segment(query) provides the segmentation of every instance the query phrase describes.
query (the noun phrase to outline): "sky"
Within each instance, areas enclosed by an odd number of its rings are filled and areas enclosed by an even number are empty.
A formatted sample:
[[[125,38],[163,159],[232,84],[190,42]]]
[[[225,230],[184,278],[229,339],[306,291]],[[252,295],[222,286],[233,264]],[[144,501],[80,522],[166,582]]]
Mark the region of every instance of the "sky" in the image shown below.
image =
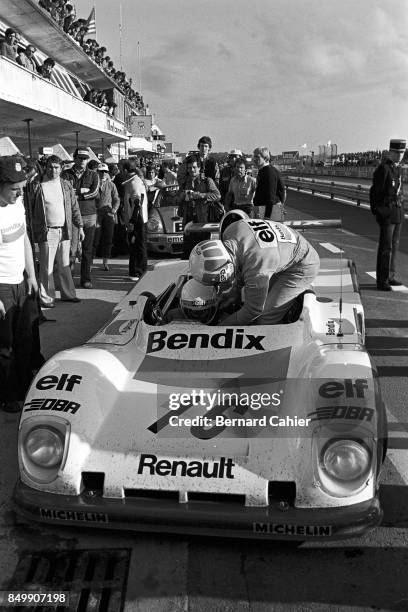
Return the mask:
[[[268,146],[273,154],[296,149],[308,153],[329,142],[337,144],[339,153],[388,148],[389,138],[408,138],[408,2],[404,0],[98,0],[74,0],[78,17],[87,18],[94,4],[96,8],[97,41],[107,47],[116,69],[120,69],[120,4],[122,8],[122,66],[128,77],[132,77],[134,89],[140,90],[157,124],[177,151],[195,149],[199,136],[210,135],[214,151],[226,151],[235,147],[249,153],[257,146]]]

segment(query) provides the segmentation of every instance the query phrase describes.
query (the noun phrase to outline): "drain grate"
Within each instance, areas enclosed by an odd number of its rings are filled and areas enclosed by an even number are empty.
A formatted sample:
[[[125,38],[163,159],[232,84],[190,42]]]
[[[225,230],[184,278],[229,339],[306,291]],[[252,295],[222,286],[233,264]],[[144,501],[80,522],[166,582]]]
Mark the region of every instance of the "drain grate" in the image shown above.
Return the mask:
[[[25,552],[20,557],[9,586],[9,590],[30,591],[64,591],[69,592],[69,607],[53,607],[47,606],[25,607],[23,611],[42,612],[114,612],[121,612],[124,606],[131,551],[127,549],[105,549],[101,550],[89,550]]]

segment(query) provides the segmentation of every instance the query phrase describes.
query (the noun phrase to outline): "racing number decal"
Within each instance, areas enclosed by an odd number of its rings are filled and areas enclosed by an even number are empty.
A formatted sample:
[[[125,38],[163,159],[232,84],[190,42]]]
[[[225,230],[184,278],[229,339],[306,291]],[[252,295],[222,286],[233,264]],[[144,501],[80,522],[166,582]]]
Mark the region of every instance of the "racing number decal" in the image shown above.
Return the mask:
[[[227,425],[214,425],[213,427],[207,428],[200,426],[192,426],[190,430],[193,436],[199,439],[204,440],[212,439],[222,433],[226,429]],[[226,409],[231,408],[231,406],[226,406],[218,405],[207,411],[205,416],[209,419],[214,419],[215,423],[215,416],[221,416],[225,413]],[[243,416],[248,410],[249,406],[238,406],[233,407],[233,412]]]
[[[296,243],[297,239],[295,234],[287,227],[281,224],[276,223],[269,220],[250,220],[245,221],[252,231],[257,242],[260,248],[277,247],[277,242],[284,243]]]
[[[159,433],[164,428],[169,425],[170,419],[173,416],[180,416],[190,409],[193,406],[189,405],[187,406],[181,406],[177,409],[170,411],[148,427],[148,430],[155,434]],[[192,435],[198,439],[205,440],[211,439],[219,435],[228,427],[225,425],[218,426],[214,425],[213,427],[207,428],[200,426],[191,426],[190,430]],[[218,405],[207,411],[205,416],[209,419],[214,419],[215,423],[215,417],[223,415],[225,411],[232,408],[232,406],[224,405],[226,406]],[[241,416],[248,412],[249,406],[242,406],[238,405],[233,408],[233,412]]]

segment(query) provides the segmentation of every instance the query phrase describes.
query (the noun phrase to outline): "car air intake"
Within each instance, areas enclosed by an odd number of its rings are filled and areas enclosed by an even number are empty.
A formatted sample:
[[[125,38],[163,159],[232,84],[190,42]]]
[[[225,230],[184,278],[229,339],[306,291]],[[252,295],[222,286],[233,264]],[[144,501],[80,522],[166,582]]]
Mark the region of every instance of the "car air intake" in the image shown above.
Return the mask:
[[[292,482],[270,481],[268,484],[268,496],[269,504],[275,504],[281,502],[283,502],[293,507],[296,497],[296,483]]]
[[[82,490],[90,495],[94,496],[99,495],[103,495],[104,483],[105,473],[99,472],[82,472]]]
[[[245,506],[245,495],[239,494],[233,494],[205,492],[188,492],[188,503],[201,502],[208,502],[222,504],[231,504]]]
[[[178,502],[179,500],[179,491],[167,490],[136,489],[132,489],[124,488],[124,494],[125,498],[134,498],[153,499],[172,500]]]

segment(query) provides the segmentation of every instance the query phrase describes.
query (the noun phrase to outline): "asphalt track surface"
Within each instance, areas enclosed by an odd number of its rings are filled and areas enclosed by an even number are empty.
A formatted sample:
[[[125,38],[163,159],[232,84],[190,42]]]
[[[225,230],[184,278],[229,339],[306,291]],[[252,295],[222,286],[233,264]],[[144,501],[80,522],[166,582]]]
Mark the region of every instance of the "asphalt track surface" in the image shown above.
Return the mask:
[[[289,190],[288,203],[288,218],[343,218],[343,229],[308,231],[307,236],[323,257],[340,257],[339,253],[356,261],[367,325],[367,347],[378,367],[390,422],[390,449],[382,474],[381,497],[385,513],[383,525],[365,536],[341,542],[309,542],[298,547],[271,542],[139,533],[114,533],[28,524],[17,518],[11,508],[10,497],[17,475],[16,440],[18,421],[16,416],[0,413],[0,587],[9,586],[19,560],[26,552],[114,549],[123,548],[131,551],[124,610],[149,612],[268,611],[408,610],[408,584],[406,570],[408,563],[408,375],[408,291],[377,292],[372,274],[375,264],[378,228],[369,210]],[[50,357],[59,350],[79,344],[94,334],[109,316],[113,306],[132,286],[126,279],[126,261],[112,260],[111,272],[103,272],[98,261],[93,273],[94,290],[78,290],[81,304],[58,303],[54,310],[45,311],[47,318],[56,320],[40,326],[45,356]],[[398,270],[400,280],[408,287],[408,224],[402,232]]]

